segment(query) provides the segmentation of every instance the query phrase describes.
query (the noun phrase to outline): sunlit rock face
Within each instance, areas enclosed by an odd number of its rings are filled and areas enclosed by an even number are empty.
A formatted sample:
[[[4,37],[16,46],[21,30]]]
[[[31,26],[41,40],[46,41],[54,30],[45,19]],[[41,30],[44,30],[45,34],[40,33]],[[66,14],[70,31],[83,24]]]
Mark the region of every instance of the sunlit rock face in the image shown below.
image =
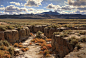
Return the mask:
[[[34,32],[33,31],[32,25],[27,25],[28,29],[29,27],[30,32]]]
[[[11,43],[20,42],[23,40],[26,40],[24,39],[28,38],[29,34],[30,36],[30,31],[28,27],[24,27],[19,30],[12,30],[0,31],[0,40],[6,40]]]
[[[35,25],[33,26],[29,25],[27,26],[30,30],[30,31],[35,33],[39,31],[44,32],[44,28],[48,26],[46,25]]]
[[[33,27],[33,29],[35,33],[42,30],[42,26],[41,25],[37,25]]]
[[[18,33],[19,33],[19,42],[26,39],[26,37],[27,39],[30,33],[30,31],[28,27],[24,27],[23,29],[20,29]]]
[[[52,52],[53,50],[56,54],[56,57],[61,58],[62,58],[66,55],[73,50],[73,46],[68,43],[66,39],[64,39],[61,37],[59,36],[61,35],[53,35],[52,40]]]
[[[5,39],[9,41],[10,43],[14,43],[18,41],[19,39],[19,35],[17,30],[6,30],[4,33],[4,35]]]
[[[56,32],[60,31],[60,29],[58,28],[52,28],[48,29],[50,28],[45,28],[44,31],[45,36],[49,37],[50,39],[55,31]]]
[[[2,31],[0,31],[0,40],[4,40],[4,32]]]
[[[24,27],[24,28],[26,32],[26,36],[29,36],[30,32],[30,29],[28,27]]]

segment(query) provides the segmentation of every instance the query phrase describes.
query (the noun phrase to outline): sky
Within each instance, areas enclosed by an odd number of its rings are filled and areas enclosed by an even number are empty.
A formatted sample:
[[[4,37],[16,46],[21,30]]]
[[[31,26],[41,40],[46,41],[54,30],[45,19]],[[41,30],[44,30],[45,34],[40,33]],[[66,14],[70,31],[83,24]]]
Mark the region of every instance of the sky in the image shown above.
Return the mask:
[[[86,14],[86,0],[0,0],[0,15],[7,14],[12,14],[10,15],[17,14],[15,15],[20,14],[31,14],[31,13],[35,14],[45,12],[54,11],[52,12],[56,11],[60,13],[61,14]]]

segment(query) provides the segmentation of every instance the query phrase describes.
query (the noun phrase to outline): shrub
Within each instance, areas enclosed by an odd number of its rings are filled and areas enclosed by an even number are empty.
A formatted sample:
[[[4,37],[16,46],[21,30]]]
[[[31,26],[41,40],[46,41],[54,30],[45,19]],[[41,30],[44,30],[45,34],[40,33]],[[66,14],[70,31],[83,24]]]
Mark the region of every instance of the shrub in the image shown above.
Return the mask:
[[[18,27],[17,30],[19,31],[24,28],[22,27]]]
[[[58,26],[57,25],[53,25],[50,27],[54,28],[58,28]]]
[[[36,38],[43,38],[41,36],[42,32],[40,31],[38,31],[36,35]]]
[[[28,48],[22,48],[21,50],[24,52],[28,51],[30,49]]]
[[[13,47],[9,47],[9,49],[8,50],[12,57],[14,54],[14,48]]]
[[[21,48],[24,46],[20,45],[17,47]]]
[[[79,44],[76,44],[77,49],[79,50],[81,47],[82,46],[78,43]]]
[[[44,50],[43,53],[44,55],[49,54],[49,50]]]
[[[8,30],[9,29],[11,30],[15,28],[11,26],[6,26]]]
[[[50,57],[50,54],[46,54],[46,57]]]
[[[34,39],[32,40],[31,41],[31,42],[35,42],[35,39]]]
[[[18,45],[20,44],[16,43],[15,42],[14,47],[18,47]]]
[[[53,35],[59,35],[61,33],[59,32],[54,32]]]
[[[5,50],[4,47],[5,46],[0,46],[0,50]]]
[[[52,39],[46,39],[46,41],[52,41]]]
[[[5,45],[1,42],[3,41],[0,41],[0,46],[1,46]]]
[[[6,28],[4,27],[0,27],[1,32],[2,31],[6,31]]]
[[[22,45],[21,41],[19,44],[20,45]]]
[[[24,52],[26,51],[25,48],[20,49]]]
[[[5,52],[1,50],[0,51],[0,58],[3,58],[5,54]]]
[[[78,42],[79,40],[75,37],[74,36],[68,39],[69,40],[69,44],[73,45],[74,48],[75,46]]]
[[[10,44],[7,42],[9,41],[3,40],[0,41],[0,46],[5,46],[9,47]]]
[[[81,34],[78,34],[78,36],[81,36]]]
[[[4,40],[3,43],[5,46],[9,47],[10,43],[9,45],[8,41]]]
[[[43,51],[40,51],[39,54],[43,54]]]
[[[43,50],[47,50],[47,47],[45,46],[43,46]]]
[[[30,50],[28,49],[30,48],[25,48],[26,51]]]
[[[52,49],[52,45],[51,44],[47,44],[46,47],[50,49],[51,47]]]
[[[82,42],[86,42],[86,37],[84,36],[85,37],[81,37],[79,41]]]
[[[9,58],[12,56],[9,54],[5,54],[4,57]]]
[[[70,41],[70,45],[71,43],[74,47],[78,42],[78,40],[74,39]]]
[[[67,37],[69,35],[67,34],[62,34],[59,36],[63,37]]]
[[[79,34],[84,35],[86,34],[86,32],[82,31],[80,31]]]

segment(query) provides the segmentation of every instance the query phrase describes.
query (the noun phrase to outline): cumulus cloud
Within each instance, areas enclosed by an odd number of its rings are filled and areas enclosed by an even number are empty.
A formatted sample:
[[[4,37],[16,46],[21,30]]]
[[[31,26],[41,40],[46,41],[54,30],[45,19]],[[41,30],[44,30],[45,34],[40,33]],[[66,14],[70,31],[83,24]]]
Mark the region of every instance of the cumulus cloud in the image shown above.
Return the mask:
[[[4,11],[5,9],[5,7],[1,7],[0,10],[0,11]]]
[[[37,6],[41,5],[41,2],[44,0],[28,0],[26,4],[25,2],[25,6],[33,7],[31,6],[39,7]]]
[[[64,5],[66,6],[62,6],[61,9],[64,10],[72,10],[77,8],[69,5]]]
[[[10,2],[10,4],[14,4],[18,6],[20,6],[20,3],[18,2]]]
[[[27,9],[25,8],[20,8],[13,5],[9,5],[11,6],[7,6],[4,10],[4,12],[7,12],[11,14],[23,12],[27,12]]]
[[[2,4],[1,6],[3,6]]]
[[[50,4],[45,8],[52,9],[58,9],[62,8],[58,5],[53,5],[52,3]]]
[[[5,9],[5,12],[20,12],[25,10],[18,8],[20,7],[16,7],[13,5],[9,5],[11,6],[7,6]]]
[[[29,9],[29,13],[38,14],[36,13],[48,12],[50,10],[39,9],[29,8],[28,11]]]
[[[68,0],[68,4],[70,5],[77,6],[86,6],[86,0]]]
[[[66,10],[70,10],[75,9],[75,7],[68,5],[62,6],[62,7],[58,5],[53,5],[52,3],[50,4],[46,7],[48,9],[52,9],[56,11],[56,10],[59,11]]]

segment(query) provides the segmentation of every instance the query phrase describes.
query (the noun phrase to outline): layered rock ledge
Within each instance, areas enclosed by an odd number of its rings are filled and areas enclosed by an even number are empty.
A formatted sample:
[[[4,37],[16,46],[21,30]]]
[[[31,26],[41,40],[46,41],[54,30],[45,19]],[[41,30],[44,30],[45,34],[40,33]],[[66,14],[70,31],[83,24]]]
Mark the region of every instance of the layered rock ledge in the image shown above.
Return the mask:
[[[53,50],[56,54],[56,57],[61,58],[62,58],[66,55],[73,50],[73,46],[70,44],[69,44],[67,40],[62,38],[60,35],[53,35],[52,42],[52,52]]]
[[[28,27],[24,27],[23,29],[17,30],[12,30],[0,31],[0,40],[4,40],[4,39],[11,43],[21,42],[23,40],[27,39],[30,34],[30,31]]]

